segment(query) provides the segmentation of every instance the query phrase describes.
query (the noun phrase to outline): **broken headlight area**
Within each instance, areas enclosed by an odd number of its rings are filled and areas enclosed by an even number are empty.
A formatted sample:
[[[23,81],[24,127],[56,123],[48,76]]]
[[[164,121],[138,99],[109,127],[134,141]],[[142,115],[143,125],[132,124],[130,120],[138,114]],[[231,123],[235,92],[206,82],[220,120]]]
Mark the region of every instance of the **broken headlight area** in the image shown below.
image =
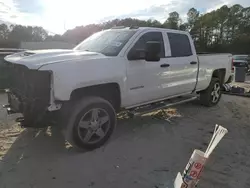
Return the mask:
[[[10,62],[5,62],[5,68],[7,72],[8,76],[8,89],[6,90],[8,95],[8,111],[11,113],[21,113],[23,116],[23,120],[22,122],[24,126],[29,127],[40,127],[42,126],[37,124],[42,121],[47,113],[47,109],[50,104],[51,78],[51,71],[46,71],[32,70],[23,65],[8,63]]]

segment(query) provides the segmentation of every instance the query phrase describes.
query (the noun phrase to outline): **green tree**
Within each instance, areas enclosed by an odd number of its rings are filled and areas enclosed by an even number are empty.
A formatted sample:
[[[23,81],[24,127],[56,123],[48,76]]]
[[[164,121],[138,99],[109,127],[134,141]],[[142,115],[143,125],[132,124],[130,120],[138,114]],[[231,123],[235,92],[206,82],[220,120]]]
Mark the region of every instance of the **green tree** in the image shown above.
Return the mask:
[[[181,20],[179,16],[179,12],[178,14],[175,10],[174,12],[169,13],[169,15],[168,19],[164,22],[163,26],[170,29],[177,29],[179,28],[179,24]]]
[[[41,27],[33,27],[32,30],[32,39],[30,40],[35,41],[44,41],[48,36],[48,34],[46,30]]]
[[[147,23],[147,27],[158,27],[158,28],[162,27],[162,25],[159,21],[151,19],[149,19],[148,21],[147,19],[146,25]]]
[[[242,13],[243,7],[241,5],[235,4],[237,5],[233,5],[230,9],[228,16],[227,29],[228,27],[227,36],[227,40],[231,42],[235,37],[238,33],[240,28],[240,25],[243,24],[244,21],[242,20],[241,19],[243,15],[243,11]],[[249,20],[248,21],[249,23]]]
[[[198,9],[193,8],[189,9],[189,10],[187,14],[187,20],[188,22],[187,23],[190,31],[191,28],[194,28],[195,24],[197,24],[198,18],[199,20],[199,15],[200,15],[199,11],[196,10]]]
[[[169,13],[169,17],[168,18],[163,24],[164,27],[171,29],[177,29],[179,28],[179,24],[181,20],[180,17],[179,13],[175,11],[176,12],[173,12]]]
[[[8,39],[9,31],[10,33],[8,26],[5,24],[1,24],[0,27],[0,39],[1,41],[6,40]]]
[[[217,23],[217,28],[219,32],[219,43],[222,44],[225,40],[225,39],[227,32],[226,28],[228,20],[228,16],[229,14],[230,8],[229,8],[225,5],[223,6],[215,12],[216,16],[215,14],[216,18],[215,19]]]
[[[32,41],[32,27],[27,27],[19,25],[11,25],[11,30],[9,35],[9,39],[13,40],[14,41]]]
[[[189,10],[187,14],[187,17],[186,30],[188,30],[193,37],[194,42],[197,43],[201,37],[201,24],[200,20],[201,21],[199,17],[200,15],[199,11],[196,10],[198,9],[193,8],[189,9]]]

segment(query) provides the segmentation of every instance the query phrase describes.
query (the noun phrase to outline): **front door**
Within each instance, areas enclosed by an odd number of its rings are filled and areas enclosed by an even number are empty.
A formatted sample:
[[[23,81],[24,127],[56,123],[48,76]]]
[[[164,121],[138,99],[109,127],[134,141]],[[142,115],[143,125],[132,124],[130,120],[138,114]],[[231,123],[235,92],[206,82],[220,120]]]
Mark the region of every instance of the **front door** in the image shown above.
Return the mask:
[[[139,49],[144,50],[146,46],[146,42],[151,41],[159,41],[161,44],[161,50],[160,57],[161,57],[159,61],[145,61],[144,59],[138,60],[132,60],[128,61],[127,72],[127,87],[129,100],[127,100],[130,104],[125,105],[128,106],[147,102],[160,99],[168,94],[161,89],[164,82],[165,84],[167,78],[167,74],[164,75],[164,72],[168,71],[168,67],[166,62],[165,53],[165,49],[163,39],[162,32],[156,31],[152,31],[148,32],[145,32],[138,36],[128,53],[132,50]]]

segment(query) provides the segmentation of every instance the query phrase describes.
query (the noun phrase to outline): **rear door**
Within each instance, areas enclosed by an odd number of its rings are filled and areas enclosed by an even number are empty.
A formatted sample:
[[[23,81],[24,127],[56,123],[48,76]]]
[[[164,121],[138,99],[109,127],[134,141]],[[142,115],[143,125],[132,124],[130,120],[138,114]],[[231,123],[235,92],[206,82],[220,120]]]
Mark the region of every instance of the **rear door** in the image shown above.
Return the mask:
[[[198,67],[198,62],[196,54],[190,36],[184,33],[165,32],[164,40],[167,45],[166,49],[167,57],[167,62],[170,66],[168,72],[168,81],[166,87],[169,94],[173,95],[177,95],[191,92],[194,90],[196,83]]]

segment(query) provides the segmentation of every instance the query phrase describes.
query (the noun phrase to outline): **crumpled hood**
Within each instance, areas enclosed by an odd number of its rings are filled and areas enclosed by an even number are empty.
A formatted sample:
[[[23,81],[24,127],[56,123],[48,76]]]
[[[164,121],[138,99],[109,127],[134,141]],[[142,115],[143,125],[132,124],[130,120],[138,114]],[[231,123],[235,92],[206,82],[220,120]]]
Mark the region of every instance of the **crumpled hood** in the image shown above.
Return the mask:
[[[6,56],[5,60],[12,63],[25,65],[27,67],[31,69],[38,69],[42,66],[54,63],[59,63],[67,61],[76,60],[80,60],[80,59],[84,60],[95,59],[105,58],[106,56],[102,54],[94,52],[81,51],[73,50],[68,50],[54,49],[52,50],[41,50],[27,51],[21,52]]]

